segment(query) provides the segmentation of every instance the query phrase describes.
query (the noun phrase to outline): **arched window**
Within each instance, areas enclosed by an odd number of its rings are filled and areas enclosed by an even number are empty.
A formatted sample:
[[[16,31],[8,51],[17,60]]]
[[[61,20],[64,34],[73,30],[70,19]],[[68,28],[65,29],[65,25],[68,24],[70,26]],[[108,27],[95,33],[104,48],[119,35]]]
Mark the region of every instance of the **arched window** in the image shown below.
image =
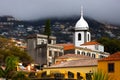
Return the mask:
[[[88,51],[87,56],[91,56],[89,52]]]
[[[80,54],[80,51],[77,51],[77,54]]]
[[[97,56],[94,54],[92,54],[92,57],[95,58]]]
[[[90,41],[90,35],[88,33],[88,41]]]
[[[85,52],[80,53],[83,55],[85,55]]]
[[[78,40],[81,40],[81,33],[79,33],[78,36]]]

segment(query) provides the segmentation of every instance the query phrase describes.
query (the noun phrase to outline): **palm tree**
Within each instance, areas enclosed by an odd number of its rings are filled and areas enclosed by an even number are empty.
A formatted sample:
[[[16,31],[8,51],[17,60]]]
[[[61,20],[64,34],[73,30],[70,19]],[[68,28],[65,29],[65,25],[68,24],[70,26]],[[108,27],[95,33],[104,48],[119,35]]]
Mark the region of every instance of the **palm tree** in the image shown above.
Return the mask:
[[[95,72],[93,72],[92,80],[112,80],[112,79],[107,73],[103,73],[103,72],[99,70]]]
[[[15,72],[17,73],[13,76],[12,80],[30,80],[26,75],[26,73],[21,71],[19,72]]]
[[[16,68],[18,64],[19,59],[17,58],[19,57],[12,56],[8,56],[5,60],[5,68],[4,70],[1,66],[0,69],[0,77],[5,78],[7,80],[13,76],[14,73],[15,75]]]

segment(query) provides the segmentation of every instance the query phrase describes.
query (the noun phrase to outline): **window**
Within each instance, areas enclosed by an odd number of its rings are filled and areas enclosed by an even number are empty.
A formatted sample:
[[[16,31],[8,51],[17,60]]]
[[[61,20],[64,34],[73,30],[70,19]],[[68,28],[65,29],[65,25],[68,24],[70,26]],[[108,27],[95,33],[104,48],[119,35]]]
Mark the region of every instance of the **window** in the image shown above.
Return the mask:
[[[64,54],[61,52],[59,52],[59,56],[62,56]]]
[[[52,56],[52,51],[49,51],[49,56]]]
[[[81,40],[81,33],[79,33],[78,36],[78,40]]]
[[[90,53],[88,51],[87,56],[90,56]]]
[[[55,58],[58,57],[58,52],[56,50],[54,54]]]
[[[55,80],[60,80],[58,79],[63,80],[65,76],[65,75],[61,73],[55,73],[54,76]]]
[[[103,58],[106,56],[101,55],[98,57]]]
[[[52,44],[50,39],[48,39],[48,44]]]
[[[83,78],[79,72],[77,72],[77,80],[82,80]]]
[[[92,57],[95,58],[97,56],[94,54],[92,54]]]
[[[80,51],[77,51],[77,54],[80,54]]]
[[[88,33],[88,41],[90,41],[90,35]]]
[[[41,44],[44,44],[44,40],[41,40]]]
[[[74,78],[74,73],[70,72],[69,70],[68,72],[68,78]]]
[[[46,72],[42,72],[41,75],[42,78],[47,76],[47,72],[45,71]]]
[[[108,72],[114,72],[114,63],[108,63]]]
[[[95,49],[98,50],[98,45],[95,45]]]
[[[85,52],[80,53],[83,55],[85,55]]]

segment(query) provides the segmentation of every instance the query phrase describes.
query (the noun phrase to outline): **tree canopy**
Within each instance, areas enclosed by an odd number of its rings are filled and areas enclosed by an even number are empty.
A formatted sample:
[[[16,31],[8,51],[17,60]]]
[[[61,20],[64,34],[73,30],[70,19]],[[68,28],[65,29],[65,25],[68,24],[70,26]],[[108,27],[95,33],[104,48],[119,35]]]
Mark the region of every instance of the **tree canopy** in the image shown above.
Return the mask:
[[[102,44],[103,44],[105,48],[105,52],[109,52],[111,54],[116,53],[114,52],[120,51],[120,40],[116,39],[112,39],[104,37],[97,40],[97,41]]]
[[[19,47],[15,46],[15,43],[13,42],[10,41],[12,40],[2,37],[0,37],[0,61],[1,65],[2,63],[6,63],[5,62],[6,57],[13,55],[17,57],[19,57],[20,61],[26,64],[31,63],[32,62],[32,58],[28,55],[26,51],[20,49]]]

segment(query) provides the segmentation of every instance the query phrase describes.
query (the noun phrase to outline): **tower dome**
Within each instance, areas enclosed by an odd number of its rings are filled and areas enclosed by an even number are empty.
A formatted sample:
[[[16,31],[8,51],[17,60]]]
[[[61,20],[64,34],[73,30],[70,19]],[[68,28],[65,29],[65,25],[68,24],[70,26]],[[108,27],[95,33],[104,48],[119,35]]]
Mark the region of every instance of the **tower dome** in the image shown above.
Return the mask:
[[[83,18],[83,10],[81,6],[81,17],[77,22],[75,26],[75,29],[79,30],[77,29],[82,30],[88,30],[89,28],[87,21]]]

